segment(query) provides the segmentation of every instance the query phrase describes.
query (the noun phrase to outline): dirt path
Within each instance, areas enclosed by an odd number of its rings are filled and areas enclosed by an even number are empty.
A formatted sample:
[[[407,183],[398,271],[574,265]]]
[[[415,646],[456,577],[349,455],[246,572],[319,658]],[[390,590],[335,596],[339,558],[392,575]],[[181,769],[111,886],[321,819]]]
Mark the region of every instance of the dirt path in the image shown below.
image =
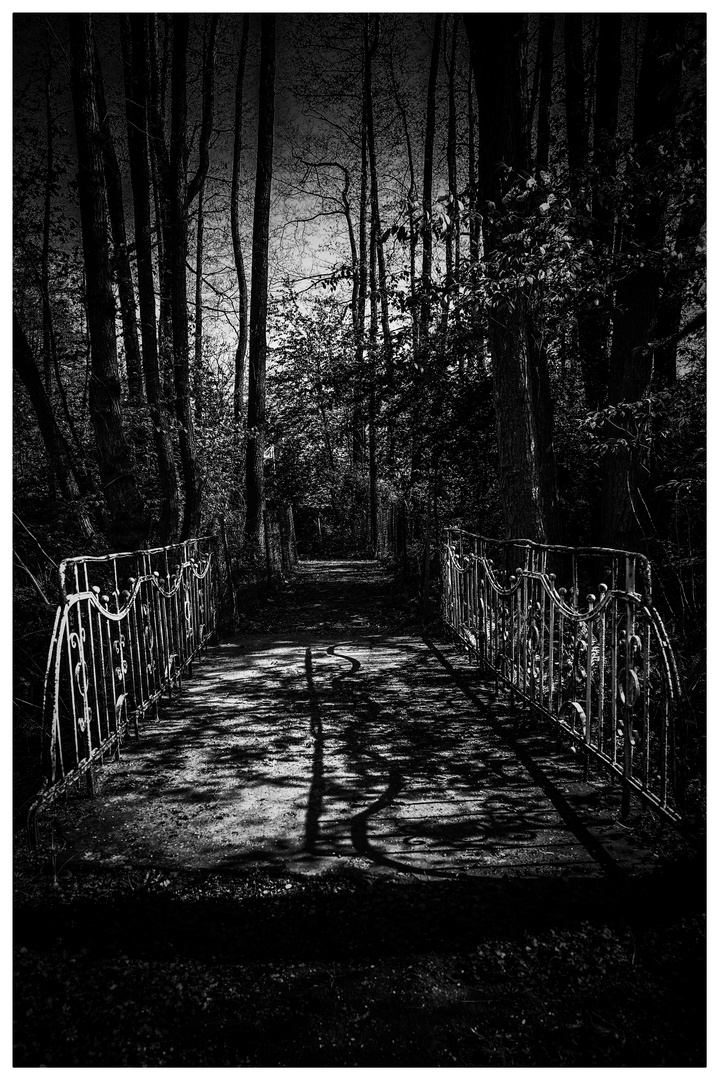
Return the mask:
[[[351,561],[304,562],[293,588],[269,603],[254,631],[220,643],[196,669],[178,701],[142,727],[140,740],[127,743],[120,762],[108,764],[100,773],[100,793],[94,801],[73,799],[50,815],[73,861],[215,870],[274,865],[293,871],[357,870],[439,877],[475,874],[583,875],[651,867],[651,853],[630,840],[616,819],[617,799],[604,783],[582,784],[572,770],[547,757],[547,739],[520,748],[512,742],[517,720],[475,677],[455,650],[406,630],[407,612],[393,595],[393,578],[374,563]],[[462,675],[474,678],[474,692],[461,688]]]

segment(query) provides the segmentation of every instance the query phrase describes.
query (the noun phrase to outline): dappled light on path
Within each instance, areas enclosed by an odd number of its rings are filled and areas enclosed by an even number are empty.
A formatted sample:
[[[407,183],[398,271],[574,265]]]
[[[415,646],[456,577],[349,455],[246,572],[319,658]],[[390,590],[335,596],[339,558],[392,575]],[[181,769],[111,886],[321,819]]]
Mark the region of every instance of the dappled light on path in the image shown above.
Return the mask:
[[[199,665],[178,702],[141,730],[141,738],[124,746],[121,760],[102,769],[100,795],[94,800],[72,800],[55,812],[79,862],[232,869],[275,864],[294,871],[371,870],[433,878],[473,874],[586,875],[613,869],[615,863],[538,765],[505,734],[514,729],[506,705],[487,696],[486,688],[467,694],[455,675],[463,662],[446,646],[428,642],[402,624],[392,597],[393,578],[372,562],[306,562],[292,590],[269,605],[261,630],[223,642]],[[584,784],[583,800],[608,845],[620,845],[619,829],[599,787]]]

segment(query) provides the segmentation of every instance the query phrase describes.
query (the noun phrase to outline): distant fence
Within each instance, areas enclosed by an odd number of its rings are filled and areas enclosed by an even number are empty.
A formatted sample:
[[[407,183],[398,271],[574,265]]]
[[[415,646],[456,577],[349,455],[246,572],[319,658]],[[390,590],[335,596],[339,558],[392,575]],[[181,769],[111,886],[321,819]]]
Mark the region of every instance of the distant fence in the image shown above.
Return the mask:
[[[576,549],[543,545],[524,540],[495,541],[454,528],[445,530],[442,565],[444,622],[467,647],[471,655],[510,690],[547,718],[584,753],[586,763],[592,756],[622,780],[624,814],[628,812],[632,793],[676,823],[682,820],[682,796],[686,783],[686,742],[681,689],[674,656],[661,617],[652,604],[650,564],[645,557],[632,552],[595,548]]]
[[[57,611],[47,664],[43,700],[42,729],[42,788],[28,811],[28,832],[31,845],[37,844],[37,815],[40,809],[85,775],[92,791],[92,770],[110,750],[119,755],[120,742],[131,723],[137,735],[139,718],[158,701],[163,692],[171,693],[216,630],[216,543],[214,537],[205,537],[166,547],[97,557],[79,557],[63,560],[58,571],[64,604]]]

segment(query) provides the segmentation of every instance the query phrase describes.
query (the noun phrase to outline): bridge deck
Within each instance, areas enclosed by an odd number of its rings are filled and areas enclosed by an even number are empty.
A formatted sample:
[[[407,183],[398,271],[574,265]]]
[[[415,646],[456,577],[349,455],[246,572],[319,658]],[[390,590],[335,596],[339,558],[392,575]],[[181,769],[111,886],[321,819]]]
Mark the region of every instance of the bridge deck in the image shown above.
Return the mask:
[[[79,862],[233,869],[255,865],[275,865],[300,872],[355,870],[428,876],[593,874],[650,867],[652,858],[618,822],[619,797],[600,777],[583,784],[578,769],[540,732],[528,730],[517,736],[519,720],[502,698],[496,700],[454,648],[424,639],[392,592],[392,578],[375,563],[353,561],[303,562],[293,588],[269,605],[260,625],[210,651],[176,702],[123,747],[122,758],[101,770],[99,796],[54,806],[50,814]]]

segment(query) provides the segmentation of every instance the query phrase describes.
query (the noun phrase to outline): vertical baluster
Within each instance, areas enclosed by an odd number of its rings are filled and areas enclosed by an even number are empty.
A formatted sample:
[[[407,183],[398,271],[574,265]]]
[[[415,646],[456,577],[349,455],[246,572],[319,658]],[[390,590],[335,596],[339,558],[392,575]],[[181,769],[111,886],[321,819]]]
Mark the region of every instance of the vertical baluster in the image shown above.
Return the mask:
[[[554,679],[555,663],[554,659],[555,649],[555,603],[553,593],[555,586],[555,575],[550,573],[549,578],[552,591],[548,596],[549,616],[549,635],[548,658],[548,684],[547,691],[548,695],[547,706],[549,712],[554,713]]]
[[[564,608],[560,608],[559,613],[559,630],[558,639],[559,649],[557,679],[557,716],[561,715],[564,699],[563,688],[564,662],[565,644],[564,646],[565,620]],[[566,595],[566,588],[562,587],[559,590],[560,599],[565,603]]]
[[[173,679],[173,658],[175,651],[173,633],[172,606],[172,584],[168,554],[169,550],[166,546],[163,551],[164,567],[164,580],[162,600],[163,622],[166,643],[167,665],[167,682],[168,696],[172,699]]]
[[[531,561],[533,561],[534,553],[532,549],[528,549],[528,558],[530,564],[525,571],[524,579],[525,601],[526,612],[525,617],[525,646],[524,661],[525,673],[524,677],[525,685],[525,692],[533,703],[534,700],[534,666],[535,654],[533,646],[534,640],[533,630],[535,625],[535,584],[531,574]]]
[[[140,714],[144,714],[147,698],[147,673],[145,667],[142,610],[142,585],[140,580],[141,572],[139,577],[130,577],[130,587],[132,599],[128,616],[129,623],[130,641],[137,673],[134,726],[135,736],[139,735],[138,723]]]
[[[162,584],[159,571],[155,570],[153,574],[153,587],[155,610],[155,619],[158,630],[158,650],[160,677],[160,692],[166,689],[168,681],[169,663],[169,653],[163,616],[163,599],[161,591]]]
[[[122,604],[118,610],[123,612],[123,619],[118,625],[121,663],[123,672],[123,682],[125,697],[125,729],[129,728],[130,717],[131,713],[130,702],[131,696],[134,712],[138,702],[137,675],[132,637],[130,591],[123,589],[120,599]]]
[[[668,753],[670,729],[670,686],[665,685],[663,697],[663,712],[660,730],[660,796],[662,808],[667,806],[668,786]]]
[[[108,684],[109,688],[108,705],[108,736],[117,735],[116,748],[116,758],[120,758],[120,727],[117,702],[119,697],[118,684],[122,685],[118,672],[114,647],[112,639],[111,619],[103,618],[107,646],[108,662]],[[106,606],[109,612],[109,597],[102,597],[107,601]]]
[[[72,767],[76,767],[81,761],[80,749],[78,742],[78,712],[75,693],[76,665],[73,661],[72,651],[74,646],[77,650],[79,663],[80,656],[79,651],[79,645],[72,646],[72,639],[74,634],[73,623],[74,610],[70,609],[68,613],[68,622],[66,639],[67,647],[67,658],[69,677],[71,712],[71,726],[74,737],[74,745],[75,759]],[[74,640],[78,640],[76,635]]]
[[[515,663],[516,628],[517,614],[517,605],[518,589],[514,589],[510,594],[508,598],[509,612],[509,639],[510,653],[509,676],[511,688],[513,690],[516,682]],[[510,575],[509,581],[511,589],[515,585],[516,579],[514,575]]]
[[[585,780],[588,776],[589,756],[589,749],[592,743],[592,662],[593,640],[593,621],[590,617],[586,622],[587,632],[586,688],[585,711],[586,718],[584,738],[585,746],[584,769]],[[588,604],[590,611],[593,606],[596,598],[593,594],[588,594]]]
[[[196,592],[197,585],[196,568],[196,562],[194,556],[194,551],[190,556],[190,564],[188,570],[188,595],[191,615],[190,628],[190,647],[193,664],[196,657],[199,629],[197,619]]]
[[[154,700],[157,687],[156,670],[154,660],[156,645],[154,637],[154,628],[151,575],[148,555],[144,552],[141,557],[141,587],[143,600],[140,610],[142,618],[142,635],[144,647],[144,656],[148,693],[147,700],[148,704]]]
[[[90,706],[90,692],[94,701],[94,708],[92,712],[96,716],[98,728],[98,736],[100,736],[99,727],[100,706],[98,689],[95,632],[94,625],[97,618],[97,613],[90,595],[95,592],[90,588],[87,562],[82,562],[83,572],[84,592],[88,595],[85,601],[87,616],[89,643],[89,650],[91,667],[88,690],[88,706]],[[80,592],[80,584],[79,567],[77,562],[74,567],[75,575],[76,591]]]
[[[547,627],[547,600],[546,587],[544,582],[545,574],[545,567],[542,566],[541,571],[543,580],[538,583],[540,597],[541,599],[539,617],[540,621],[539,634],[539,702],[540,708],[545,708],[545,668],[546,646],[547,637],[546,633]]]
[[[631,555],[625,557],[625,590],[628,595],[626,602],[626,627],[624,657],[624,707],[623,711],[624,731],[624,754],[623,769],[624,783],[622,799],[622,813],[626,818],[630,809],[630,796],[631,792],[630,783],[632,776],[632,738],[630,677],[632,653],[632,638],[634,634],[634,605],[630,595],[634,593],[635,582],[634,577],[635,570],[634,559]]]
[[[185,655],[182,627],[183,618],[182,611],[182,568],[179,562],[175,565],[173,603],[173,618],[175,629],[175,645],[178,659],[177,661],[180,674],[183,672]]]
[[[618,725],[618,684],[619,662],[618,651],[619,647],[618,634],[618,606],[619,602],[616,596],[617,580],[617,558],[613,555],[612,564],[612,587],[613,595],[611,605],[611,729],[611,755],[613,763],[618,763],[617,729]]]
[[[650,784],[650,776],[649,772],[650,764],[649,756],[651,735],[650,730],[650,684],[651,662],[651,631],[649,618],[645,616],[644,621],[643,666],[643,777],[645,790],[649,790]]]
[[[104,713],[104,725],[107,735],[112,729],[112,718],[114,710],[114,704],[112,680],[112,654],[106,639],[106,620],[103,614],[103,609],[109,606],[109,598],[106,594],[100,595],[100,591],[97,587],[96,597],[101,610],[97,612],[98,625],[96,639],[99,643],[99,661],[102,707],[98,712],[98,728],[101,729],[102,725],[101,717]]]
[[[78,646],[78,657],[79,665],[76,669],[78,675],[77,682],[79,694],[82,700],[82,723],[81,734],[79,738],[79,751],[83,760],[89,760],[93,749],[93,743],[91,726],[92,722],[92,712],[89,706],[89,675],[84,646],[85,636],[82,615],[82,602],[76,601],[72,607],[76,622],[76,630]],[[89,790],[92,791],[90,782]],[[79,717],[75,718],[79,721]]]
[[[186,670],[188,658],[188,646],[187,627],[186,608],[185,604],[186,598],[186,581],[187,569],[181,552],[180,555],[180,566],[179,570],[180,578],[180,584],[178,592],[178,623],[180,631],[182,654],[182,663],[183,671]]]
[[[159,613],[158,598],[159,574],[152,569],[150,564],[150,580],[148,584],[148,590],[150,598],[150,608],[153,631],[153,661],[156,678],[155,684],[156,710],[159,715],[159,704],[164,682],[163,645]]]
[[[605,663],[606,641],[606,608],[603,608],[598,618],[599,628],[599,651],[598,672],[597,703],[598,725],[597,744],[599,752],[604,752],[604,709]],[[607,590],[607,586],[600,582],[599,589],[599,601],[603,603]]]

